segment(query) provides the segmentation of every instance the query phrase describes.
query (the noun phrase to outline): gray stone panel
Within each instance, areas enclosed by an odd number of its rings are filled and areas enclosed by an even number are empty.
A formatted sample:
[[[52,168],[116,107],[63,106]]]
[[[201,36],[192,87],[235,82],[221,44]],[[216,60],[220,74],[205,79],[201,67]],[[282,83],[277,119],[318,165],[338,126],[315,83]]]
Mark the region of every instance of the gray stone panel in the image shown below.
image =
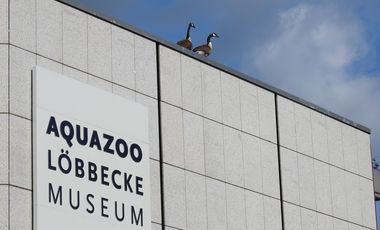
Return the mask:
[[[0,165],[0,184],[8,184],[9,182],[8,177],[9,173],[8,170],[9,164],[8,166],[9,160],[9,156],[8,145],[9,147],[8,138],[8,121],[9,117],[8,114],[0,114]]]
[[[152,226],[152,230],[162,230],[162,225],[154,223],[153,222],[151,228]]]
[[[295,118],[296,128],[297,144],[297,148],[296,150],[300,152],[309,156],[313,157],[313,145],[312,138],[311,119],[310,110],[307,108],[301,105],[295,103]]]
[[[159,162],[158,162],[154,160],[150,160],[150,181],[151,191],[150,189],[151,195],[151,221],[153,221],[157,223],[161,223],[161,197],[160,168]]]
[[[317,230],[317,213],[314,211],[309,210],[304,208],[301,208],[301,225],[302,229],[313,230]]]
[[[260,137],[275,143],[277,142],[276,128],[275,107],[274,94],[266,90],[260,88],[258,89],[259,107],[259,117],[260,133]]]
[[[301,206],[315,210],[316,210],[316,197],[315,182],[314,167],[314,163],[313,159],[303,155],[299,154],[298,155],[299,179],[300,202]]]
[[[202,87],[203,93],[202,91],[203,101],[203,114],[204,116],[222,123],[222,109],[221,92],[220,71],[216,70],[216,69],[206,65],[202,63],[201,67],[202,75]]]
[[[88,15],[88,72],[94,75],[107,80],[112,80],[112,75],[111,38],[111,25],[108,23],[94,17]]]
[[[327,135],[326,119],[325,115],[319,113],[314,111],[311,111],[311,125],[313,140],[313,154],[315,158],[325,162],[329,162],[328,142]]]
[[[9,191],[9,186],[5,185],[0,185],[0,229],[3,230],[8,230],[9,228],[8,218],[9,212],[8,213],[9,207],[9,196],[8,189]]]
[[[227,230],[227,218],[226,197],[226,187],[225,183],[212,179],[206,178],[207,203],[208,230]]]
[[[11,229],[20,230],[28,230],[32,229],[32,192],[27,190],[21,189],[20,188],[10,187],[10,214],[9,212],[10,217],[10,221],[9,225]]]
[[[334,230],[348,230],[348,222],[338,219],[335,219],[334,217],[333,222],[333,226]]]
[[[298,158],[297,153],[294,152],[290,150],[283,148],[282,147],[280,151],[281,153],[281,168],[282,180],[283,200],[291,202],[295,204],[299,204],[300,197],[299,196],[299,179]]]
[[[36,50],[36,0],[11,0],[10,3],[10,43],[18,46],[33,52],[37,51]]]
[[[45,58],[41,56],[37,56],[37,65],[44,68],[54,72],[62,74],[63,70],[63,65],[61,63],[54,61],[50,59]]]
[[[174,165],[180,167],[184,168],[184,157],[183,134],[183,111],[176,107],[169,105],[165,103],[161,103],[161,113],[162,137],[163,161]]]
[[[329,165],[326,164],[316,160],[314,160],[315,176],[316,199],[316,203],[317,211],[330,215],[332,214],[332,206],[331,189],[330,174]]]
[[[342,135],[342,124],[338,121],[335,120],[331,118],[327,118],[326,120],[327,128],[328,146],[330,163],[341,168],[344,168],[344,158],[343,154]]]
[[[8,0],[1,0],[0,3],[0,43],[7,43],[8,41],[8,21],[9,17],[8,10]]]
[[[358,173],[358,158],[357,154],[358,152],[358,148],[356,140],[356,134],[355,129],[352,128],[348,126],[343,126],[342,129],[343,144],[344,160],[345,169],[349,171],[354,173]]]
[[[207,219],[206,196],[206,181],[205,177],[194,173],[189,172],[185,172],[186,182],[186,210],[187,222],[186,229],[191,230],[207,230]]]
[[[284,222],[285,226],[283,226],[287,229],[297,230],[301,230],[302,229],[301,224],[301,214],[300,209],[298,206],[290,204],[285,202],[283,205],[284,205]]]
[[[263,186],[263,193],[265,194],[279,199],[280,198],[279,179],[278,156],[277,147],[273,144],[266,141],[261,141],[261,148],[262,164]]]
[[[112,93],[116,95],[120,96],[130,101],[136,102],[136,92],[127,88],[114,84],[112,84]],[[149,107],[149,119],[152,117],[150,116],[154,116],[154,111],[151,111]],[[157,101],[153,99],[152,100],[156,102],[155,105],[156,111],[157,109]],[[139,94],[145,98],[146,96]],[[155,119],[156,118],[155,120],[157,120],[157,117],[156,115]],[[157,113],[155,114],[157,115]],[[149,130],[151,130],[150,128]]]
[[[246,220],[245,195],[244,190],[240,188],[230,185],[227,184],[226,187],[227,210],[227,221],[228,229],[245,230],[246,228]]]
[[[113,82],[119,85],[126,87],[130,89],[135,89],[136,80],[135,77],[136,73],[135,66],[135,51],[134,34],[128,31],[122,29],[116,26],[111,25],[112,43],[112,78]]]
[[[245,188],[247,188],[254,191],[261,192],[263,191],[263,186],[262,163],[262,159],[261,161],[262,155],[260,145],[261,140],[255,137],[248,134],[242,133],[242,145],[243,149],[244,169],[244,182]]]
[[[30,120],[10,115],[10,152],[9,156],[10,168],[10,184],[18,186],[24,188],[28,189],[32,189],[32,149],[31,128],[32,124]]]
[[[135,35],[135,59],[136,81],[136,91],[152,97],[157,98],[157,78],[156,55],[156,48],[155,43],[139,36]]]
[[[246,209],[246,213],[247,229],[252,229],[263,230],[265,229],[264,214],[264,207],[263,196],[260,194],[252,192],[246,190],[245,193]]]
[[[278,124],[280,139],[280,145],[294,150],[297,150],[297,137],[295,116],[295,112],[294,103],[289,100],[279,96],[278,99],[278,120],[279,124]]]
[[[181,65],[182,87],[182,100],[183,108],[198,114],[203,114],[202,101],[202,81],[201,64],[197,61],[191,58],[181,55]]]
[[[280,201],[279,200],[267,197],[264,196],[264,207],[265,225],[265,229],[268,230],[282,230],[281,213]]]
[[[332,197],[332,201],[333,215],[336,217],[343,219],[347,219],[346,191],[345,182],[345,173],[346,172],[341,169],[331,166],[330,167],[331,189]]]
[[[37,53],[44,56],[60,62],[62,62],[63,36],[63,15],[62,4],[55,1],[49,0],[36,0],[37,8],[37,24],[36,22],[37,32],[36,34],[37,38]]]
[[[375,207],[375,203],[373,197],[374,192],[373,187],[373,182],[370,180],[361,177],[359,178],[360,194],[361,209],[362,217],[362,225],[374,229],[376,229],[376,217],[374,212],[372,211],[376,209]]]
[[[351,230],[363,230],[366,228],[353,224],[349,223],[349,225],[348,229]]]
[[[113,86],[112,88],[112,83],[96,76],[91,75],[89,74],[87,78],[87,84],[99,89],[109,92],[112,92]]]
[[[221,80],[222,102],[223,123],[237,129],[241,129],[241,116],[240,93],[240,89],[239,80],[233,76],[222,72],[221,75]]]
[[[88,71],[88,43],[88,34],[87,15],[84,13],[67,6],[62,6],[63,8],[63,63],[76,68],[83,71]]]
[[[371,152],[370,135],[367,134],[359,130],[356,130],[356,137],[358,149],[358,160],[359,174],[363,176],[372,180],[372,166],[371,162],[372,162],[371,156]]]
[[[318,230],[332,230],[334,229],[333,222],[333,218],[329,216],[323,214],[317,213],[317,216]]]
[[[225,181],[225,165],[223,145],[223,128],[221,124],[211,121],[207,119],[204,119],[204,126],[205,160],[205,167],[206,175],[215,178]]]
[[[192,171],[202,174],[205,174],[205,161],[204,146],[203,123],[203,118],[197,115],[185,111],[183,112],[184,140],[184,146],[185,164],[185,168]]]
[[[245,81],[241,80],[240,81],[240,94],[241,112],[241,116],[242,130],[253,135],[258,136],[259,136],[259,128],[260,130],[259,121],[259,115],[258,92],[258,88],[255,86]]]
[[[161,100],[177,106],[182,107],[182,93],[181,70],[181,55],[177,52],[173,50],[161,46],[159,51],[160,55],[160,76],[161,96]]]
[[[62,69],[63,75],[64,75],[68,77],[72,78],[83,83],[87,83],[88,78],[88,74],[86,73],[73,68],[63,65],[63,71]]]
[[[228,182],[240,186],[244,186],[244,166],[243,159],[242,146],[241,133],[234,129],[225,126],[223,127],[224,145],[225,168],[226,180]]]
[[[186,193],[185,170],[181,169],[168,165],[164,165],[164,188],[165,194],[164,192],[165,212],[165,220],[167,225],[182,229],[186,229]]]
[[[31,119],[31,105],[32,71],[33,68],[36,64],[36,56],[28,52],[11,46],[10,51],[10,112],[17,115],[25,117]]]
[[[362,224],[362,213],[361,206],[363,201],[360,199],[361,195],[360,186],[360,179],[359,177],[348,172],[345,172],[346,191],[347,213],[347,220],[348,220],[354,223]]]
[[[8,45],[0,45],[0,112],[8,112],[8,73],[9,75],[8,66]]]

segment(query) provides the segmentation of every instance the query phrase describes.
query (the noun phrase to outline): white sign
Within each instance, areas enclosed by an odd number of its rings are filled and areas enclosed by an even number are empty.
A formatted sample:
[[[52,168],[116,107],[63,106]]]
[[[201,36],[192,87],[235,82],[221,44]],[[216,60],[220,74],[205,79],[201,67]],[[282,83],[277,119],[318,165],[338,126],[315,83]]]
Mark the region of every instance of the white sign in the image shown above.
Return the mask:
[[[120,97],[39,67],[33,70],[33,170],[34,208],[34,230],[80,230],[84,229],[99,230],[110,229],[115,230],[128,229],[132,230],[151,229],[151,218],[148,127],[148,111],[145,107]]]

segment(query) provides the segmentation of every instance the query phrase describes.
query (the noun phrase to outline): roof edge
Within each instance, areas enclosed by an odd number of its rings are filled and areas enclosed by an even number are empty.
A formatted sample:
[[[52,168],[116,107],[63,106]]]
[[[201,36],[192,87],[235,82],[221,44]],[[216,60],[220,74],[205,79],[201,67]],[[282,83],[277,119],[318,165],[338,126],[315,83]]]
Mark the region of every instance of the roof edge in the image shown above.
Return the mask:
[[[116,19],[106,15],[100,12],[92,11],[88,9],[83,5],[79,3],[74,3],[69,0],[54,0],[56,1],[105,21],[129,31],[168,48],[172,49],[185,55],[195,59],[203,63],[207,64],[220,70],[233,75],[243,80],[265,89],[275,94],[286,98],[292,101],[307,107],[313,110],[360,130],[366,133],[371,134],[371,129],[353,121],[321,107],[287,92],[254,78],[253,77],[214,61],[196,54],[177,45],[151,34],[126,23],[116,21]]]

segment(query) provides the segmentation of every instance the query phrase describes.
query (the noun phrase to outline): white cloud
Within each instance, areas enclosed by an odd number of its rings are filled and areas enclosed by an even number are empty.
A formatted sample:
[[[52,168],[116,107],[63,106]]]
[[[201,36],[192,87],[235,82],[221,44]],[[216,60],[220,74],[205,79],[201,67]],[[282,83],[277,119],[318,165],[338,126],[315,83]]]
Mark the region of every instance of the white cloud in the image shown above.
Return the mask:
[[[370,127],[373,133],[372,142],[374,153],[380,154],[380,143],[374,143],[380,132],[380,79],[369,75],[353,73],[352,69],[357,61],[365,57],[370,49],[369,44],[366,39],[364,28],[359,19],[352,13],[344,13],[334,6],[320,6],[308,4],[299,4],[287,10],[280,12],[278,24],[271,38],[259,45],[252,47],[252,55],[246,58],[246,68],[253,68],[255,73],[263,80],[324,107],[330,110]]]

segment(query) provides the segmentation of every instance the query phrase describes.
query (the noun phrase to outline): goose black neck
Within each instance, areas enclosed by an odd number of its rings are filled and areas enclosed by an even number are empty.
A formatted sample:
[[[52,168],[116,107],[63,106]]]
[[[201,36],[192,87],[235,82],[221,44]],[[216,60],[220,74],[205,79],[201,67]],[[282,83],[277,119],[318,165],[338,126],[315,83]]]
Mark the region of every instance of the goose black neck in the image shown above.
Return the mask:
[[[208,45],[211,41],[212,36],[213,37],[211,33],[207,38],[207,43]]]
[[[189,24],[187,30],[186,39],[189,39],[190,38],[190,34],[191,24]]]

